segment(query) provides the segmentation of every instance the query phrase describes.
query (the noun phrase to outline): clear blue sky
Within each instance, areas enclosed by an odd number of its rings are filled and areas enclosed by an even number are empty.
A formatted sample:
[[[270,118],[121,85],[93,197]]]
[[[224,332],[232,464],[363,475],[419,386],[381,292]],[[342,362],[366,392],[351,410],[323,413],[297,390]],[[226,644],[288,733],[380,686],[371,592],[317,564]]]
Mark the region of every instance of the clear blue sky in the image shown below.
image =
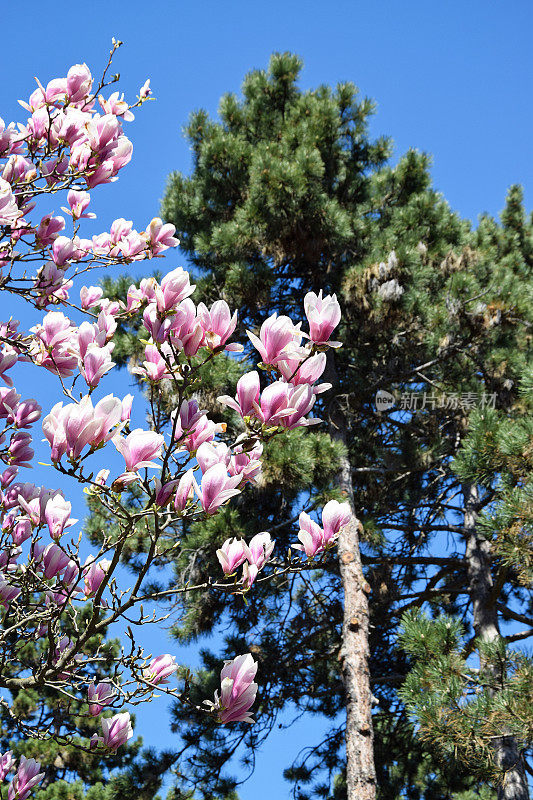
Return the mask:
[[[43,82],[65,74],[70,64],[86,61],[96,75],[105,63],[112,35],[126,42],[114,61],[122,76],[121,86],[130,98],[149,76],[157,101],[144,106],[126,130],[135,145],[134,158],[116,184],[94,191],[94,207],[99,219],[86,228],[87,235],[104,230],[115,217],[124,216],[141,229],[157,213],[167,174],[174,168],[187,172],[190,166],[188,146],[179,133],[191,110],[202,106],[215,115],[220,94],[238,90],[245,72],[266,65],[273,50],[291,50],[304,58],[303,88],[350,79],[378,103],[371,133],[393,136],[396,156],[412,146],[434,155],[433,181],[455,210],[474,221],[482,210],[496,215],[503,206],[508,185],[517,181],[524,185],[527,207],[533,206],[531,140],[533,116],[531,100],[533,69],[530,38],[533,25],[533,7],[530,0],[447,0],[439,3],[428,0],[335,0],[271,0],[267,3],[238,0],[191,2],[176,0],[96,0],[83,4],[57,0],[49,6],[30,0],[24,4],[4,2],[1,14],[3,34],[0,55],[0,115],[6,122],[25,119],[16,101],[28,97],[36,74]],[[244,800],[289,796],[289,788],[281,778],[281,770],[319,728],[306,722],[287,732],[280,732],[266,748],[255,775],[242,790]],[[138,728],[148,744],[169,746],[169,738],[162,721],[162,706],[138,714]],[[105,391],[127,393],[126,376],[122,373]],[[153,640],[154,650],[169,651],[163,632]],[[168,269],[181,263],[176,252],[166,259]],[[74,516],[84,516],[80,499]],[[44,380],[41,389],[45,394],[51,383]],[[13,310],[1,307],[2,319]],[[25,328],[36,321],[23,317]]]

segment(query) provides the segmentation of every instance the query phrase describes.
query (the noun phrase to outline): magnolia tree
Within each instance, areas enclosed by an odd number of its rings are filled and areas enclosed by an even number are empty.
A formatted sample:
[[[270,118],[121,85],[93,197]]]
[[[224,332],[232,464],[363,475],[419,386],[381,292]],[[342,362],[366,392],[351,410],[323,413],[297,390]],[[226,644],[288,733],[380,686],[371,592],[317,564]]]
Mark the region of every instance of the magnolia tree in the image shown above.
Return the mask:
[[[97,86],[86,64],[72,66],[66,76],[37,87],[23,106],[30,115],[25,123],[0,124],[0,288],[26,301],[40,313],[37,325],[24,332],[13,318],[0,322],[0,420],[0,457],[5,466],[0,476],[0,602],[3,608],[0,635],[0,665],[0,686],[10,694],[27,688],[55,694],[68,714],[61,726],[19,718],[5,695],[0,703],[22,738],[57,742],[101,754],[116,752],[133,734],[128,707],[153,699],[156,689],[191,704],[187,687],[170,686],[179,666],[172,655],[148,656],[132,630],[156,619],[143,611],[143,603],[206,587],[225,593],[248,593],[255,582],[317,566],[334,545],[340,529],[350,518],[350,506],[332,500],[322,511],[322,526],[302,512],[296,553],[275,554],[269,531],[257,535],[250,541],[228,539],[217,552],[222,571],[201,585],[157,591],[148,582],[151,567],[181,547],[175,535],[181,520],[216,514],[222,505],[260,477],[263,442],[288,430],[320,422],[309,416],[317,394],[329,388],[320,379],[340,312],[336,298],[309,293],[304,301],[309,333],[286,317],[271,316],[250,339],[259,353],[261,373],[251,370],[238,381],[235,399],[225,396],[218,399],[242,416],[244,432],[233,442],[219,440],[225,429],[198,407],[199,368],[227,351],[237,354],[240,348],[229,341],[238,321],[224,300],[195,306],[189,273],[178,266],[160,281],[145,278],[120,301],[106,299],[98,286],[74,286],[75,279],[93,269],[159,257],[163,251],[178,245],[174,227],[154,218],[141,233],[124,219],[116,219],[107,231],[82,239],[81,220],[92,220],[89,190],[114,181],[133,154],[122,125],[150,95],[148,80],[132,105],[117,93],[102,94],[118,77],[106,78],[118,42],[114,42],[107,67]],[[114,535],[103,533],[98,551],[85,558],[83,536],[73,533],[72,503],[62,492],[23,480],[33,463],[32,429],[41,421],[53,468],[81,486],[114,522]],[[101,387],[113,366],[113,335],[119,323],[139,315],[146,342],[144,363],[132,368],[146,382],[149,405],[147,428],[130,428],[133,396],[115,397]],[[219,723],[251,722],[257,666],[250,654],[240,654],[222,667],[220,691],[196,709]],[[37,759],[21,757],[18,764],[11,751],[0,756],[0,781],[8,783],[8,800],[24,800],[45,776]],[[44,411],[35,399],[23,399],[13,384],[20,362],[48,371],[57,378],[57,401]],[[127,620],[129,641],[114,655],[108,679],[97,683],[94,676],[102,654],[88,645],[114,622]],[[139,524],[144,525],[150,542],[132,587],[122,588],[117,570],[129,536]],[[89,740],[77,736],[81,706],[87,718],[100,717],[100,731]],[[115,475],[97,459],[112,447],[124,458],[124,470]],[[64,215],[43,214],[42,202],[61,192],[65,196]],[[164,410],[163,396],[170,385],[178,399],[172,414]],[[125,496],[134,486],[138,502],[133,508]],[[30,663],[26,654],[30,643],[39,657]],[[76,707],[76,718],[69,721],[68,709]]]

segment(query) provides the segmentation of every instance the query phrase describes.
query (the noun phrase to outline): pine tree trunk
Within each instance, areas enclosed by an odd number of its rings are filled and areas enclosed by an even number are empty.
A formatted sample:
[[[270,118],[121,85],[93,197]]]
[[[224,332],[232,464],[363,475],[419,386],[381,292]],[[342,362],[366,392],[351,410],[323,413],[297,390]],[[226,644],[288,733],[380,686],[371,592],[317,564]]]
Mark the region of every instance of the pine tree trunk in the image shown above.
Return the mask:
[[[349,456],[343,455],[338,476],[338,485],[350,504],[353,514],[351,522],[342,529],[338,542],[338,552],[344,595],[344,612],[341,650],[339,656],[342,668],[346,700],[346,749],[347,763],[346,768],[347,800],[376,800],[376,781],[373,750],[372,699],[369,666],[369,645],[368,640],[369,620],[368,593],[370,588],[363,575],[359,544],[359,530],[361,526],[355,515],[353,484]],[[329,415],[329,432],[333,439],[347,445],[347,422],[337,400],[333,400]],[[335,386],[337,377],[332,354],[328,360],[328,378]]]
[[[486,538],[477,533],[477,509],[479,501],[479,492],[475,485],[467,484],[462,487],[464,502],[464,524],[466,544],[466,562],[470,596],[473,608],[473,620],[476,637],[483,641],[492,641],[500,636],[499,622],[495,604],[492,600],[493,583],[490,559],[490,545]],[[504,781],[498,788],[498,800],[529,800],[528,784],[523,762],[520,756],[516,740],[514,736],[503,736],[494,741],[494,756],[496,765],[504,772]],[[490,669],[490,665],[484,664],[485,668]]]

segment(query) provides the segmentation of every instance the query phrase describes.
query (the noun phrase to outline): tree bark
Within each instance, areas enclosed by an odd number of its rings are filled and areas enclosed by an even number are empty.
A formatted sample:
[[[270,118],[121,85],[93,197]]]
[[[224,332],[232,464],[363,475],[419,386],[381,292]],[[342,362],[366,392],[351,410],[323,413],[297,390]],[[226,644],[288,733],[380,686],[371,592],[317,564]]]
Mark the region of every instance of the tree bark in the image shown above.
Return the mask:
[[[477,532],[477,509],[479,502],[479,494],[477,486],[465,483],[462,488],[464,503],[464,524],[466,547],[465,551],[470,598],[473,606],[473,621],[476,637],[483,641],[493,641],[500,636],[499,622],[496,605],[492,597],[493,585],[490,557],[490,545],[487,539]],[[528,783],[523,761],[518,749],[516,737],[505,735],[493,741],[495,764],[504,772],[503,782],[498,788],[498,800],[529,800]],[[484,663],[484,667],[490,670],[490,664]],[[496,681],[499,676],[495,673]]]
[[[350,523],[341,530],[338,542],[338,552],[344,595],[344,609],[342,643],[339,658],[341,662],[346,700],[346,779],[348,800],[376,800],[376,780],[373,750],[372,698],[369,665],[369,645],[368,641],[369,619],[368,595],[370,588],[363,575],[359,543],[359,532],[361,525],[355,514],[351,465],[347,454],[342,456],[338,479],[339,487],[349,503],[353,514]],[[332,438],[347,447],[347,419],[335,398],[329,413],[329,431]],[[335,386],[338,381],[332,355],[328,365],[329,376]]]

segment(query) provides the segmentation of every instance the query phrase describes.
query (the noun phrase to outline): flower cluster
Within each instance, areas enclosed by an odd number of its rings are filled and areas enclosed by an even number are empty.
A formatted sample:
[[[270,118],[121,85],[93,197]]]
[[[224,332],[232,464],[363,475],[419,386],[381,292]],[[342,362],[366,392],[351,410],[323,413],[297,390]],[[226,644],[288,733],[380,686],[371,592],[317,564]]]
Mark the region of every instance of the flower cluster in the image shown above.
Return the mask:
[[[205,700],[204,704],[211,709],[219,723],[238,722],[254,723],[254,720],[250,713],[250,709],[255,700],[258,687],[254,680],[258,666],[250,654],[244,654],[226,662],[220,674],[221,685],[220,694],[216,691],[214,697],[214,702]]]
[[[262,324],[258,336],[248,330],[248,337],[262,358],[261,368],[278,378],[262,390],[259,372],[252,371],[243,376],[237,384],[237,393],[235,399],[225,395],[218,398],[220,402],[236,411],[254,431],[261,430],[290,429],[317,424],[319,419],[306,417],[315,404],[316,396],[330,388],[328,383],[317,384],[326,367],[326,350],[330,347],[337,347],[340,343],[330,341],[330,336],[340,320],[340,307],[335,295],[323,298],[321,291],[318,296],[313,293],[306,294],[304,306],[310,330],[308,334],[301,330],[301,322],[296,324],[288,317],[274,314]]]
[[[87,719],[100,717],[100,731],[91,738],[90,749],[113,753],[134,735],[126,705],[152,699],[155,690],[181,697],[168,683],[179,669],[172,654],[145,657],[142,647],[132,647],[132,656],[118,655],[113,662],[112,679],[95,682],[90,640],[136,607],[139,626],[152,620],[143,611],[142,600],[157,601],[194,587],[155,590],[149,579],[150,569],[175,557],[188,522],[215,515],[225,503],[261,479],[263,443],[289,430],[319,423],[311,414],[317,396],[330,386],[319,382],[326,366],[328,348],[340,346],[330,338],[341,317],[336,296],[308,293],[304,304],[308,333],[302,330],[303,321],[272,315],[257,334],[247,333],[262,362],[239,379],[235,397],[218,398],[242,417],[246,431],[233,442],[224,425],[201,408],[200,370],[210,360],[232,357],[244,348],[231,340],[237,325],[237,313],[223,300],[195,304],[192,277],[180,266],[158,279],[144,278],[118,299],[105,297],[101,286],[87,285],[72,293],[78,271],[154,258],[178,244],[173,226],[155,218],[140,233],[124,218],[115,219],[109,230],[82,239],[81,226],[92,222],[91,191],[114,180],[131,158],[133,148],[122,127],[149,95],[148,81],[132,106],[117,91],[105,97],[105,79],[96,91],[90,69],[83,63],[36,89],[21,105],[30,115],[24,124],[0,123],[0,274],[3,289],[25,299],[39,314],[35,325],[25,332],[14,319],[0,323],[0,606],[12,636],[0,634],[0,657],[19,671],[14,687],[76,699]],[[33,465],[32,428],[40,419],[52,469],[80,483],[109,524],[101,532],[96,553],[86,554],[72,514],[72,502],[62,492],[22,480],[21,471]],[[114,337],[120,323],[141,327],[145,355],[130,370],[150,391],[150,417],[144,427],[131,427],[133,395],[115,396],[101,390],[113,366]],[[221,592],[248,592],[271,559],[275,543],[267,531],[245,540],[229,537],[216,552],[225,578],[203,584]],[[207,706],[218,723],[251,722],[250,710],[256,695],[256,664],[249,653],[227,662],[222,670],[220,691]],[[323,510],[321,527],[306,514],[300,515],[299,547],[309,559],[331,548],[350,515],[349,505],[330,501]],[[57,378],[58,395],[44,413],[37,401],[17,393],[13,377],[22,363],[44,369]],[[24,800],[43,777],[39,762],[22,757],[15,773],[11,752],[0,756],[0,781],[11,772],[8,800]],[[115,570],[128,550],[128,539],[141,528],[148,543],[134,588],[122,590]],[[53,192],[64,192],[63,216],[50,213],[31,219],[39,200]],[[40,655],[30,670],[23,654],[29,643]],[[118,452],[125,465],[117,469],[107,455]],[[296,567],[289,556],[289,570],[309,568],[303,558]],[[103,450],[107,466],[98,470],[97,457]],[[9,691],[11,678],[8,671],[1,684]],[[37,729],[36,739],[55,734]],[[41,264],[33,276],[30,263]]]
[[[242,583],[246,588],[250,588],[254,582],[259,572],[265,565],[269,559],[274,549],[275,544],[267,531],[254,536],[247,545],[243,539],[229,538],[216,553],[225,576],[232,576],[239,566],[243,565]]]
[[[8,800],[25,800],[30,794],[31,790],[38,786],[45,776],[45,772],[40,772],[41,764],[33,758],[27,758],[22,755],[18,766],[9,784],[7,796]],[[15,760],[11,751],[8,751],[0,756],[0,782],[3,782],[15,766]]]
[[[30,114],[25,123],[7,123],[0,119],[0,228],[4,229],[0,241],[0,267],[25,262],[28,250],[39,254],[43,262],[34,279],[30,295],[38,308],[68,300],[73,283],[67,274],[75,265],[97,261],[101,263],[128,262],[159,256],[163,251],[177,244],[173,228],[154,218],[141,233],[133,229],[133,223],[122,218],[115,220],[108,231],[85,238],[79,237],[79,221],[85,219],[94,219],[95,215],[87,210],[91,202],[90,189],[116,181],[119,173],[131,160],[133,147],[123,130],[123,122],[135,119],[131,109],[143,103],[148,96],[146,86],[141,89],[135,105],[128,104],[116,91],[107,98],[93,92],[94,79],[86,63],[70,67],[66,77],[53,79],[44,87],[40,82],[27,101],[20,101],[21,106]],[[61,207],[66,216],[49,213],[36,220],[29,219],[40,194],[67,190],[67,206]],[[8,284],[14,288],[18,283],[9,269]],[[67,218],[72,222],[71,234],[67,234]],[[20,249],[21,244],[26,245],[26,252]]]
[[[302,512],[299,517],[300,529],[298,535],[301,544],[292,544],[293,549],[303,550],[308,558],[312,558],[330,548],[335,544],[341,529],[349,522],[352,517],[351,509],[348,503],[343,503],[333,500],[326,504],[322,511],[322,528],[307,513]]]

